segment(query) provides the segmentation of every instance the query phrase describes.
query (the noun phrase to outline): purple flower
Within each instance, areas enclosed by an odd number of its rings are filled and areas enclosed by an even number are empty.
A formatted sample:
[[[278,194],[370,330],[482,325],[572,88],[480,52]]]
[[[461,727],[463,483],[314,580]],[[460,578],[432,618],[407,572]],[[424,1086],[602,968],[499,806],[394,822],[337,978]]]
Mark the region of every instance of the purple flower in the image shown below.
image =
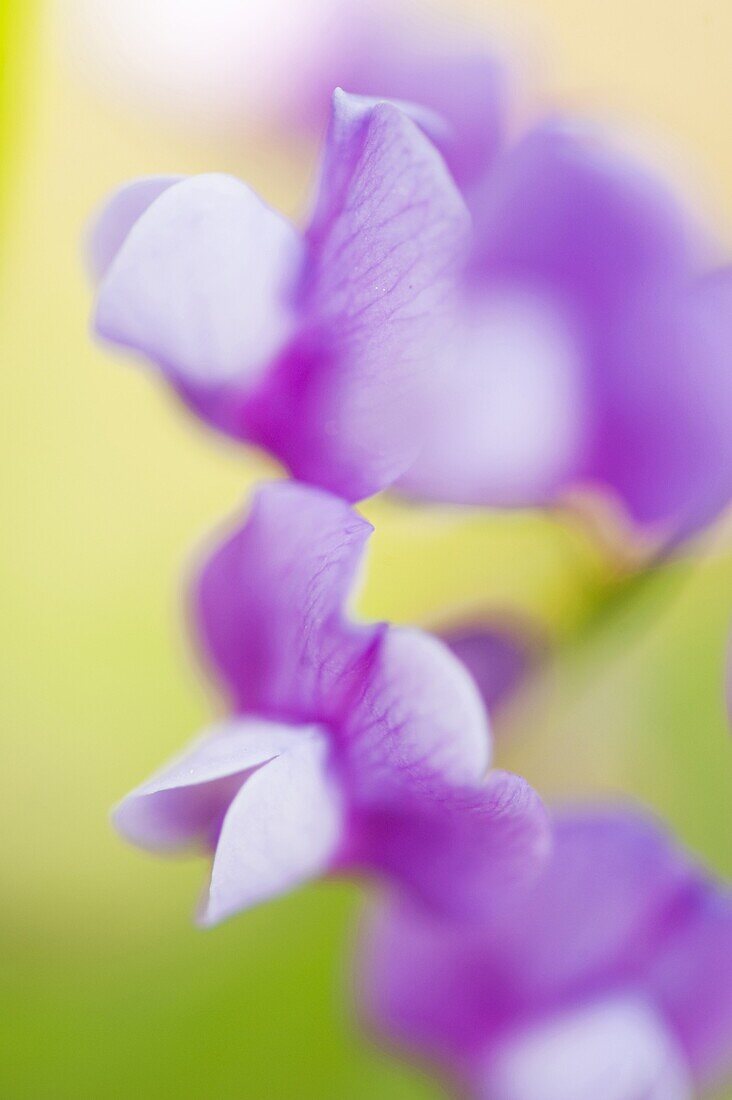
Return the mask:
[[[365,497],[389,484],[413,462],[423,433],[423,407],[435,382],[434,340],[447,324],[455,270],[467,240],[469,215],[442,159],[421,128],[398,106],[336,92],[314,213],[305,235],[264,204],[245,184],[223,175],[142,179],[114,194],[94,227],[90,241],[91,267],[100,281],[94,327],[105,338],[148,357],[200,417],[237,438],[258,444],[278,457],[298,479],[323,486],[350,500]],[[439,131],[443,124],[425,109],[409,109],[425,129]]]
[[[433,500],[492,506],[546,505],[589,486],[622,503],[634,522],[654,540],[677,540],[709,522],[729,500],[732,477],[732,268],[708,272],[711,250],[661,178],[589,126],[558,120],[542,121],[513,145],[501,140],[503,102],[493,60],[445,61],[450,80],[435,60],[412,67],[389,65],[387,47],[373,75],[392,93],[429,103],[417,107],[336,93],[314,216],[303,237],[242,184],[222,176],[137,181],[112,198],[92,237],[93,267],[101,275],[95,327],[107,339],[147,355],[202,418],[239,439],[253,442],[277,456],[296,477],[355,500],[395,483],[407,494]],[[438,147],[464,190],[459,195]],[[475,140],[484,116],[484,142]],[[368,66],[358,86],[368,88]]]
[[[634,812],[618,810],[558,814],[552,860],[533,891],[479,928],[466,930],[436,919],[401,899],[381,908],[372,924],[364,961],[363,984],[368,1010],[381,1032],[413,1053],[435,1062],[477,1097],[500,1100],[689,1100],[732,1061],[732,895],[714,883],[650,820]]]
[[[165,851],[197,844],[213,852],[211,879],[201,919],[208,924],[330,871],[366,871],[395,880],[430,908],[472,920],[493,909],[497,894],[529,881],[547,850],[547,824],[541,802],[523,780],[497,771],[484,778],[490,752],[487,719],[477,691],[461,665],[437,640],[416,630],[353,623],[344,610],[371,527],[337,497],[300,485],[282,482],[261,489],[246,522],[214,552],[200,576],[195,597],[195,614],[204,650],[231,696],[232,715],[122,802],[114,817],[120,832],[140,846]]]
[[[501,155],[467,195],[474,219],[472,253],[462,277],[462,319],[443,343],[442,356],[450,378],[449,397],[437,404],[430,424],[429,444],[400,484],[415,495],[465,503],[523,505],[548,503],[577,488],[594,487],[622,502],[635,523],[664,538],[682,537],[710,520],[729,499],[732,482],[732,363],[729,352],[732,311],[732,268],[705,276],[705,250],[687,217],[658,178],[589,127],[552,120],[539,125]]]
[[[571,119],[545,119],[513,143],[507,140],[508,82],[505,67],[479,45],[476,53],[465,36],[430,24],[401,26],[369,7],[351,30],[351,46],[329,72],[329,79],[360,93],[394,97],[428,106],[449,123],[443,132],[430,130],[470,208],[474,227],[470,255],[460,283],[462,302],[457,323],[446,333],[439,352],[447,382],[438,393],[424,448],[400,483],[403,490],[417,497],[479,505],[530,505],[550,503],[576,489],[594,488],[622,503],[634,522],[659,538],[681,538],[710,521],[732,495],[732,267],[705,273],[717,260],[694,221],[661,177],[598,129]]]

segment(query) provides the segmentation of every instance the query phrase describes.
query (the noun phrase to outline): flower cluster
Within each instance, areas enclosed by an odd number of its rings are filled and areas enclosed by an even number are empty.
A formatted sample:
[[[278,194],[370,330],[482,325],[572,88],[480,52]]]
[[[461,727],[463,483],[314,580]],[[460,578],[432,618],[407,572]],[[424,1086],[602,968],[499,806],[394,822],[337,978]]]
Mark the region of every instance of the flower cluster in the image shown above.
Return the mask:
[[[142,178],[113,195],[90,233],[91,266],[98,284],[94,324],[101,337],[147,358],[192,411],[209,425],[278,458],[293,478],[261,487],[245,518],[213,548],[193,587],[193,623],[202,654],[227,692],[229,715],[121,803],[114,816],[120,833],[143,847],[166,852],[197,845],[209,853],[212,868],[200,919],[208,925],[322,875],[357,872],[383,882],[386,894],[368,934],[362,998],[378,1029],[485,1100],[685,1100],[730,1059],[732,1019],[732,896],[702,873],[652,822],[628,810],[548,812],[524,779],[490,768],[489,705],[520,679],[528,654],[505,637],[459,633],[443,642],[419,630],[355,621],[346,608],[371,528],[351,504],[389,487],[415,498],[477,506],[547,506],[587,488],[623,506],[630,523],[666,546],[701,529],[729,502],[732,472],[732,269],[720,268],[712,246],[662,178],[590,126],[565,118],[542,120],[513,142],[505,139],[503,87],[492,59],[397,65],[387,52],[353,79],[364,95],[335,93],[310,225],[302,233],[239,181],[223,175]]]

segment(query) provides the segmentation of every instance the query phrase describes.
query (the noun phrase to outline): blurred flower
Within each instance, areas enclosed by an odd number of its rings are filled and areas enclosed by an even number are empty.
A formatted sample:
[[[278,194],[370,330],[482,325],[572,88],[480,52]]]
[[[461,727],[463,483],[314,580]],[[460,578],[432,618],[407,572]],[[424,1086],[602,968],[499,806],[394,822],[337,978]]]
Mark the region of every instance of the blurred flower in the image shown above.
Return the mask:
[[[554,853],[546,873],[526,900],[477,930],[457,929],[399,900],[379,909],[366,943],[362,980],[369,1013],[385,1036],[443,1067],[476,1096],[498,1100],[688,1100],[729,1062],[732,1025],[732,896],[709,879],[654,823],[633,811],[565,811],[557,816]]]
[[[435,381],[434,342],[447,325],[454,269],[467,235],[468,213],[437,151],[407,114],[393,105],[336,93],[317,202],[309,229],[304,237],[241,183],[225,175],[139,180],[113,196],[91,234],[91,264],[101,280],[95,318],[96,330],[109,340],[147,355],[202,418],[238,438],[258,443],[280,458],[297,478],[321,485],[350,500],[365,497],[389,484],[413,462],[423,430],[423,410]],[[426,111],[414,110],[425,126],[440,126]]]
[[[435,910],[471,919],[492,909],[498,895],[534,877],[547,845],[545,814],[537,797],[519,777],[493,771],[484,782],[489,753],[487,719],[476,690],[461,666],[437,640],[418,631],[349,623],[343,611],[370,527],[340,500],[316,490],[286,482],[261,489],[247,522],[214,553],[202,572],[196,595],[196,615],[204,648],[231,695],[234,715],[128,798],[116,810],[116,824],[125,836],[142,846],[165,851],[200,842],[215,852],[203,920],[209,924],[330,870],[364,870],[392,877]]]
[[[554,120],[538,125],[513,147],[506,148],[479,183],[465,193],[475,221],[472,254],[463,275],[462,322],[443,341],[441,353],[450,380],[435,407],[423,453],[400,483],[409,493],[441,500],[490,505],[546,504],[581,486],[596,487],[622,501],[636,523],[662,537],[681,537],[707,522],[729,501],[732,484],[732,363],[729,350],[732,313],[732,268],[704,277],[705,250],[687,217],[659,178],[588,126]]]

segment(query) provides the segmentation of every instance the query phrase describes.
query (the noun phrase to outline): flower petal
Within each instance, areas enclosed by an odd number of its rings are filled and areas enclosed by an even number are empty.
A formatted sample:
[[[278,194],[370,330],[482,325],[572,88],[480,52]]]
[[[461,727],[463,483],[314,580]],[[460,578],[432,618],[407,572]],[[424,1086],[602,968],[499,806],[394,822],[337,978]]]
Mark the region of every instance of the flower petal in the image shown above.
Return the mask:
[[[493,947],[485,946],[505,974],[512,1004],[527,1007],[580,995],[589,986],[614,986],[637,977],[639,962],[654,950],[668,913],[695,880],[696,871],[684,852],[676,848],[653,820],[630,808],[568,812],[558,815],[554,823],[554,851],[551,864],[538,885],[519,923],[509,920],[508,927],[492,936]]]
[[[194,594],[194,613],[204,650],[229,690],[238,708],[298,721],[325,721],[335,712],[346,685],[346,671],[359,661],[379,632],[379,627],[358,627],[348,623],[345,608],[371,526],[337,497],[290,481],[267,485],[257,492],[247,521],[212,554],[202,572]]]
[[[112,194],[91,226],[88,243],[88,258],[92,276],[97,281],[102,279],[134,225],[145,211],[165,190],[185,178],[177,175],[142,177],[122,186]]]
[[[538,127],[497,162],[470,200],[475,217],[474,248],[465,286],[461,325],[440,345],[450,371],[429,418],[428,443],[399,483],[407,492],[423,498],[489,505],[545,505],[569,488],[592,481],[620,493],[641,521],[666,518],[677,506],[683,480],[704,484],[697,471],[702,466],[715,487],[719,479],[708,453],[727,458],[718,436],[729,436],[729,405],[719,353],[713,369],[697,368],[692,341],[668,363],[668,327],[677,324],[666,304],[672,288],[688,284],[704,251],[700,238],[662,180],[629,155],[619,152],[590,128],[555,120]],[[695,378],[695,368],[711,376],[690,398],[692,431],[703,418],[692,414],[708,400],[724,399],[714,412],[712,437],[696,453],[675,394]],[[638,338],[650,324],[656,315],[666,339],[653,345]]]
[[[249,773],[288,750],[310,732],[310,727],[296,727],[257,719],[243,718],[221,723],[195,742],[181,755],[124,799],[114,812],[114,825],[132,843],[154,850],[168,850],[211,839],[229,802]]]
[[[619,998],[586,1006],[552,1018],[512,1037],[497,1051],[481,1075],[477,1092],[487,1100],[693,1100],[693,1087],[682,1056],[663,1023],[642,1001]]]
[[[207,899],[200,919],[205,926],[217,923],[238,911],[278,895],[326,871],[335,857],[342,838],[343,816],[340,790],[328,772],[327,760],[328,746],[323,735],[315,731],[311,735],[300,738],[290,749],[250,776],[232,802],[224,819],[214,860]]]
[[[421,788],[415,783],[403,789],[401,798],[374,804],[370,813],[364,813],[365,846],[374,865],[407,889],[429,909],[459,923],[479,924],[514,905],[532,884],[545,865],[550,846],[550,833],[545,809],[533,789],[521,777],[498,771],[490,773],[484,785],[458,788],[432,783]]]
[[[332,209],[335,191],[348,186],[348,178],[351,168],[349,152],[343,157],[344,149],[348,150],[353,134],[354,122],[358,123],[366,120],[371,112],[380,105],[390,104],[419,127],[434,145],[439,148],[442,144],[449,143],[453,135],[450,125],[441,113],[432,109],[423,102],[396,96],[376,95],[346,92],[338,86],[332,96],[331,132],[321,171],[318,201],[309,232],[312,238],[317,237],[319,221],[323,223],[319,230],[326,232]]]
[[[507,110],[507,72],[503,63],[487,51],[472,27],[462,28],[454,17],[445,18],[423,8],[418,12],[378,1],[374,3],[340,5],[340,30],[320,59],[318,77],[313,80],[309,96],[300,97],[297,121],[314,128],[322,125],[323,103],[338,85],[360,94],[422,105],[443,118],[447,124],[438,134],[428,127],[427,133],[439,148],[462,191],[477,182],[490,166],[502,141]]]
[[[576,394],[550,373],[545,377],[554,399],[541,398],[550,410],[563,408],[575,420],[551,428],[547,438],[560,440],[557,456],[549,454],[549,481],[537,487],[551,494],[580,483],[593,483],[618,495],[638,523],[656,528],[656,534],[673,539],[684,537],[710,521],[729,500],[732,489],[732,375],[728,353],[732,278],[725,271],[694,285],[694,273],[706,254],[701,234],[662,183],[638,161],[609,147],[589,130],[555,123],[536,128],[501,164],[486,183],[479,210],[472,275],[485,288],[524,286],[559,301],[576,330],[577,359],[582,371],[567,374]],[[502,501],[494,485],[483,490],[483,502]],[[506,500],[510,503],[513,471],[509,462]],[[506,464],[492,463],[499,479]],[[481,392],[474,382],[472,392],[476,404]],[[520,452],[530,466],[532,451]],[[530,478],[526,500],[532,498]]]
[[[444,135],[428,130],[429,135],[438,145],[454,178],[463,191],[477,183],[492,164],[500,146],[506,110],[505,75],[502,67],[495,58],[487,54],[472,52],[469,45],[462,43],[460,51],[445,52],[444,34],[439,43],[423,51],[417,45],[410,57],[405,56],[405,36],[384,36],[384,28],[380,25],[375,31],[374,38],[353,63],[347,84],[351,90],[371,94],[377,92],[383,97],[422,104],[444,118],[450,128]]]
[[[473,275],[480,280],[525,283],[563,296],[585,324],[606,326],[617,307],[632,299],[638,289],[658,280],[687,277],[696,244],[689,224],[665,184],[639,160],[623,152],[591,126],[556,118],[537,127],[506,155],[486,179],[483,194],[476,201],[476,249],[473,259]]]
[[[394,797],[401,801],[404,789],[449,783],[480,783],[490,759],[490,736],[488,718],[478,692],[466,669],[439,640],[418,630],[392,627],[382,635],[378,649],[373,653],[360,695],[352,701],[345,721],[343,750],[354,791],[364,801]]]
[[[560,486],[575,474],[585,457],[587,426],[587,400],[582,347],[569,317],[551,300],[533,292],[501,289],[484,292],[481,300],[463,308],[460,325],[438,344],[448,370],[444,386],[435,392],[424,448],[397,484],[404,492],[424,499],[496,506],[525,506],[550,502]]]
[[[417,900],[399,892],[372,905],[367,911],[360,942],[357,977],[358,1004],[365,1019],[374,1030],[391,1044],[395,1043],[412,1055],[453,1069],[469,1062],[471,1052],[481,1049],[486,1024],[484,1008],[485,996],[475,972],[476,954],[469,948],[475,944],[475,932],[451,921],[425,907]]]
[[[732,1031],[732,892],[723,893],[710,882],[701,880],[696,891],[679,906],[668,926],[668,931],[643,978],[643,989],[669,1022],[681,1045],[697,1080],[705,1084],[715,1082],[718,1076],[732,1069],[732,1049],[729,1042]]]
[[[336,93],[318,200],[308,236],[310,252],[303,292],[303,329],[253,413],[258,440],[279,456],[297,478],[320,485],[354,501],[383,488],[412,463],[424,431],[423,410],[439,367],[434,348],[435,334],[443,329],[451,313],[455,271],[466,245],[469,218],[464,204],[440,156],[419,127],[392,103],[368,101]]]
[[[273,355],[277,354],[290,337],[295,322],[291,303],[302,260],[302,245],[294,229],[241,182],[223,175],[204,175],[188,179],[164,190],[129,230],[99,289],[95,320],[97,331],[109,340],[143,354],[155,362],[173,383],[190,392],[191,400],[206,399],[228,384],[247,389],[255,383]]]
[[[685,290],[671,289],[653,296],[639,295],[624,325],[608,333],[598,397],[597,443],[587,469],[590,477],[609,486],[623,500],[638,523],[656,526],[674,539],[684,538],[712,520],[732,497],[732,268],[718,271]]]
[[[482,920],[471,925],[442,921],[401,900],[378,914],[367,947],[364,995],[371,1015],[393,1038],[461,1072],[487,1066],[499,1045],[534,1024],[627,990],[654,1010],[692,1073],[719,1064],[729,1027],[730,898],[713,885],[655,823],[637,812],[618,810],[563,812],[555,821],[553,853],[543,874],[527,894],[496,894],[494,907],[483,910]],[[460,877],[460,860],[453,854],[453,890]],[[460,853],[460,836],[452,851]],[[709,982],[713,965],[719,973]]]

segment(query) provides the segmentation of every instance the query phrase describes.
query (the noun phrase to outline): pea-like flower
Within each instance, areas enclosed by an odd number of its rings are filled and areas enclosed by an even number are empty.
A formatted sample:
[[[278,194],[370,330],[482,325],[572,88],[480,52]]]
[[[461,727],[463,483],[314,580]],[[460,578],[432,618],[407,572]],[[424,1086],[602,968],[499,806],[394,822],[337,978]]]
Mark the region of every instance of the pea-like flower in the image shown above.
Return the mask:
[[[472,921],[493,908],[498,896],[521,891],[540,868],[548,848],[548,826],[541,802],[524,780],[495,770],[485,777],[490,747],[486,713],[471,679],[458,660],[437,639],[413,629],[353,623],[344,608],[371,526],[337,497],[293,482],[261,488],[246,522],[218,548],[203,569],[195,592],[195,613],[203,647],[231,696],[232,715],[122,802],[114,817],[118,828],[130,841],[161,852],[198,845],[214,853],[210,884],[201,916],[209,924],[329,871],[369,872],[395,882],[434,910]]]
[[[732,363],[729,348],[732,323],[732,268],[707,272],[711,250],[663,180],[591,126],[550,119],[502,152],[466,194],[474,220],[471,254],[462,275],[460,319],[445,340],[441,353],[450,382],[430,421],[429,443],[401,483],[406,491],[435,499],[478,504],[548,504],[578,489],[594,488],[620,503],[640,529],[663,539],[679,539],[711,520],[730,498],[732,486]]]
[[[493,506],[547,505],[578,491],[594,490],[622,507],[641,533],[660,543],[681,539],[711,521],[732,495],[732,267],[719,267],[724,257],[665,178],[607,130],[570,116],[539,119],[522,135],[510,136],[509,69],[495,57],[462,41],[439,49],[432,29],[423,40],[391,33],[374,17],[355,36],[362,46],[345,55],[330,76],[357,92],[398,98],[426,105],[448,122],[444,130],[430,129],[472,213],[473,229],[466,262],[460,275],[457,314],[438,348],[443,375],[418,459],[399,483],[412,496],[442,501]]]
[[[732,894],[713,881],[649,819],[633,810],[564,811],[556,817],[553,855],[542,878],[524,899],[478,929],[459,929],[400,900],[381,907],[372,920],[365,947],[362,988],[369,1015],[383,1035],[412,1053],[439,1065],[458,1086],[486,1100],[691,1100],[730,1064],[732,1024]]]
[[[661,177],[590,126],[558,119],[541,122],[513,145],[503,140],[501,83],[491,59],[449,59],[450,79],[429,79],[424,65],[376,65],[359,73],[359,88],[381,77],[390,93],[429,100],[429,109],[336,93],[314,216],[304,237],[239,182],[220,176],[136,181],[113,197],[91,237],[95,271],[102,277],[96,312],[97,332],[150,358],[203,419],[278,456],[295,476],[355,500],[393,484],[416,497],[475,505],[542,505],[591,487],[620,502],[641,530],[664,540],[684,537],[712,519],[729,498],[732,469],[732,365],[730,361],[731,269],[709,270],[714,252]],[[474,140],[480,111],[485,114],[484,143]],[[462,111],[460,91],[471,88],[471,110]],[[464,191],[460,196],[438,148]],[[444,108],[446,123],[431,108]]]
[[[405,108],[336,92],[314,213],[305,235],[262,202],[245,184],[225,175],[141,179],[115,193],[94,227],[90,240],[91,266],[100,280],[94,326],[103,337],[148,357],[198,415],[236,438],[258,444],[279,458],[296,477],[356,501],[388,485],[413,462],[423,435],[424,408],[435,380],[435,338],[448,324],[455,272],[467,240],[470,216],[439,153]],[[428,131],[443,125],[425,109],[408,109]]]

